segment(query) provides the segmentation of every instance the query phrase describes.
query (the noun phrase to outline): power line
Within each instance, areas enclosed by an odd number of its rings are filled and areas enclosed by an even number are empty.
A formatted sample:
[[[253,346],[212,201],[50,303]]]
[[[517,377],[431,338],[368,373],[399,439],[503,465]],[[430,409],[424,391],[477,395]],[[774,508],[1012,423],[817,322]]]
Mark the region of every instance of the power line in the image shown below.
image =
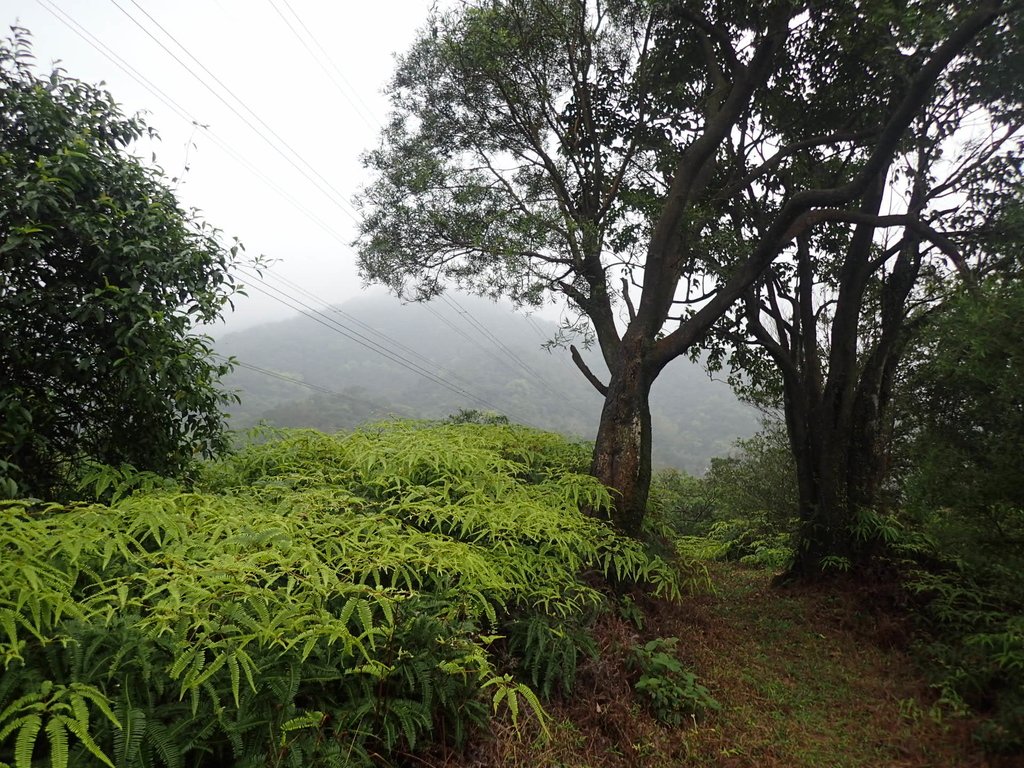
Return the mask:
[[[336,240],[343,245],[348,246],[348,242],[333,228],[298,202],[298,200],[223,141],[208,126],[203,124],[185,108],[113,51],[66,12],[55,5],[51,7],[47,0],[36,0],[42,7],[73,32],[138,83],[184,121],[201,129],[212,142],[230,157],[280,195],[283,199]]]
[[[504,345],[461,305],[447,295],[442,294],[440,297],[457,315],[461,316],[468,325],[493,343],[508,355],[504,359],[505,366],[518,373],[515,369],[508,361],[510,358],[516,360],[527,373],[531,375],[535,375]],[[495,355],[500,358],[501,356]]]
[[[490,347],[483,344],[477,339],[468,334],[451,320],[443,315],[428,303],[424,303],[424,308],[460,336],[468,342],[492,357],[503,366],[514,373],[518,373],[510,364],[507,359],[498,354]]]
[[[385,412],[390,410],[377,403],[348,395],[322,386],[287,376],[278,372],[266,369],[238,360],[231,361],[220,356],[216,356],[236,367],[253,371],[271,378],[297,385],[325,394],[337,397],[360,405],[369,406],[372,411]]]
[[[516,367],[509,362],[509,358],[497,353],[493,347],[481,343],[478,339],[471,336],[429,305],[425,305],[425,308],[460,336],[486,353],[496,360],[508,370],[518,374]],[[442,295],[442,300],[449,305],[450,309],[457,314],[463,316],[467,323],[485,338],[490,338],[512,358],[519,360],[510,349],[499,340],[480,323],[470,316],[467,310],[458,308],[462,305],[455,306],[446,296]],[[536,374],[536,372],[520,360],[520,363],[529,374],[557,400],[562,402],[579,415],[589,419],[590,415],[586,414],[583,410],[560,394],[544,379]]]
[[[533,318],[529,315],[525,315],[526,319],[531,326],[536,332],[540,338],[546,341],[548,340],[548,336],[540,327]]]
[[[330,54],[320,42],[316,36],[303,21],[299,15],[294,9],[288,0],[282,0],[286,6],[309,36],[319,50],[323,53],[324,57],[341,79],[348,87],[370,117],[377,123],[378,127],[383,127],[379,120],[375,117],[372,111],[359,94],[358,90],[354,88],[334,61]]]
[[[250,287],[367,349],[412,372],[448,390],[477,402],[485,407],[499,412],[508,411],[492,403],[484,398],[454,384],[439,374],[435,374],[397,353],[386,349],[370,339],[284,291],[271,285],[260,277],[239,268],[240,272],[263,285],[250,285]],[[524,425],[530,422],[513,413]]]
[[[270,270],[266,270],[270,276],[320,305],[323,309],[340,316],[357,326],[381,339],[389,345],[396,347],[412,357],[435,369],[443,369],[447,367],[435,361],[379,330],[337,307],[333,306],[326,300],[285,277]],[[476,343],[456,326],[424,303],[423,308],[431,312],[458,333],[471,342]],[[471,388],[473,384],[465,380],[449,369],[446,375],[463,389]],[[484,351],[493,354],[491,350],[478,344]]]
[[[267,0],[273,9],[284,22],[295,37],[302,45],[331,81],[342,96],[359,116],[367,126],[373,130],[374,126],[367,117],[367,113],[356,104],[349,96],[345,88],[323,62],[322,58],[316,53],[275,3],[274,0]],[[320,49],[329,62],[329,57],[326,52],[309,29],[288,2],[284,0],[285,5],[309,36]],[[335,69],[344,81],[344,77],[335,65]],[[378,127],[381,127],[379,121],[375,121]],[[353,93],[358,97],[353,88]]]
[[[476,339],[470,336],[451,320],[443,315],[428,303],[424,303],[423,307],[435,317],[468,342],[495,358],[499,362],[507,367],[508,363],[499,356],[491,349],[483,345]]]
[[[337,307],[332,305],[326,300],[285,277],[268,269],[270,276],[313,301],[319,304],[322,308],[343,318],[349,322],[381,339],[387,344],[397,348],[409,355],[436,369],[442,369],[446,367],[379,330]],[[464,387],[473,386],[449,370],[448,374],[452,379],[459,380],[460,385]]]
[[[176,54],[138,20],[115,0],[109,0],[117,8],[223,104],[255,133],[279,155],[317,188],[346,215],[358,224],[359,218],[350,208],[343,194],[295,150],[254,111],[200,61],[180,42],[134,0],[130,0],[146,17],[221,87],[232,98],[277,140],[278,144],[271,140],[244,115],[230,103]],[[312,175],[281,149],[281,145],[311,171]]]
[[[545,390],[557,400],[561,400],[580,415],[585,415],[582,410],[572,403],[560,393],[540,374],[525,362],[512,350],[492,332],[470,313],[455,299],[442,294],[440,298],[462,316],[467,322],[495,344],[514,361]]]
[[[328,301],[284,276],[267,269],[270,277],[284,284],[300,294],[317,303],[323,308],[346,319],[353,324],[380,338],[387,343],[400,349],[412,356],[435,368],[446,367],[379,330],[337,307],[331,305]],[[461,336],[506,364],[500,356],[495,354],[492,350],[476,341],[424,302],[423,307]],[[450,378],[457,379],[461,378],[456,374],[449,372]],[[266,282],[266,278],[253,276],[250,272],[249,276]],[[464,386],[473,386],[463,381]]]

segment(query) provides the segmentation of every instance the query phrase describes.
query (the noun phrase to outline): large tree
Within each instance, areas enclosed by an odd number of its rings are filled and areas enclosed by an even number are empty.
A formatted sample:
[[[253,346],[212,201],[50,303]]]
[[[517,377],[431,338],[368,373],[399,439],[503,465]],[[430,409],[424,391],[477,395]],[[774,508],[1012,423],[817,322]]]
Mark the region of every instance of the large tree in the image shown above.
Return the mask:
[[[891,471],[889,458],[894,434],[894,401],[905,357],[922,326],[944,310],[944,300],[962,284],[974,285],[984,273],[1004,271],[1008,263],[1004,241],[1021,238],[1005,214],[1020,203],[1024,149],[1024,111],[1018,103],[979,105],[967,89],[937,90],[923,118],[917,121],[893,163],[880,170],[873,189],[855,209],[820,211],[794,242],[748,290],[733,317],[746,336],[719,329],[719,338],[733,345],[733,365],[743,371],[747,394],[782,407],[798,475],[800,528],[794,572],[808,577],[825,563],[862,564],[876,548],[879,518],[886,505],[880,493]],[[752,191],[734,214],[736,232],[758,231],[771,195]],[[804,172],[820,177],[832,173],[829,157]],[[976,116],[971,130],[960,130],[964,113]]]
[[[62,493],[87,460],[110,464],[130,463],[141,469],[165,473],[180,472],[194,457],[218,452],[227,446],[221,410],[228,396],[216,386],[227,366],[213,357],[208,338],[196,333],[197,324],[214,320],[235,288],[228,269],[234,255],[219,244],[217,234],[181,208],[161,174],[127,153],[130,145],[149,131],[140,119],[123,115],[108,93],[71,78],[58,68],[46,77],[35,73],[26,31],[15,28],[13,37],[0,43],[0,496]]]
[[[595,447],[592,472],[618,492],[615,518],[620,528],[635,533],[643,520],[650,478],[649,389],[663,367],[695,345],[801,231],[817,210],[846,210],[871,194],[937,84],[979,63],[1011,29],[1008,19],[1020,6],[989,0],[962,9],[943,1],[907,4],[881,0],[825,3],[704,1],[501,0],[463,3],[434,15],[409,53],[401,59],[390,92],[394,109],[380,148],[365,156],[374,178],[360,199],[364,217],[358,245],[364,274],[411,298],[429,299],[451,281],[482,293],[535,304],[548,292],[563,296],[595,335],[608,370],[605,381],[574,358],[605,400]],[[737,238],[730,214],[751,187],[774,190],[763,228]],[[823,186],[799,171],[824,155],[845,159]]]

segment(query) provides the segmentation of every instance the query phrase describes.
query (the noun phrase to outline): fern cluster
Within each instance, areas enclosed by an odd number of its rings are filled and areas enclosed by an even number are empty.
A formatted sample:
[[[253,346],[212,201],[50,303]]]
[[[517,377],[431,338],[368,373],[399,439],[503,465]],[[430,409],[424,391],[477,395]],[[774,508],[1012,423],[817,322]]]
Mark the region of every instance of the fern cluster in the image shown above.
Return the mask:
[[[1019,569],[995,560],[980,568],[961,558],[939,558],[933,553],[930,568],[911,563],[904,584],[915,598],[918,616],[924,628],[920,648],[935,687],[940,691],[940,702],[956,711],[977,711],[987,716],[974,735],[989,751],[1019,755],[1024,749],[1024,580]]]
[[[675,570],[579,509],[608,507],[608,491],[582,472],[582,451],[555,436],[508,425],[390,423],[340,437],[299,431],[275,434],[209,469],[193,493],[153,482],[110,504],[66,506],[3,502],[0,518],[0,765],[235,766],[312,766],[373,764],[437,741],[457,743],[501,708],[517,720],[523,706],[545,717],[532,685],[545,693],[570,687],[576,658],[592,647],[585,627],[606,604],[596,574],[649,585],[667,597],[679,595]],[[99,495],[119,497],[133,479],[117,472],[92,476]]]
[[[704,561],[718,560],[739,562],[748,565],[776,569],[786,568],[792,560],[792,538],[790,534],[766,530],[755,522],[750,522],[739,519],[714,521],[703,536],[682,536],[677,539],[676,545],[680,557]]]

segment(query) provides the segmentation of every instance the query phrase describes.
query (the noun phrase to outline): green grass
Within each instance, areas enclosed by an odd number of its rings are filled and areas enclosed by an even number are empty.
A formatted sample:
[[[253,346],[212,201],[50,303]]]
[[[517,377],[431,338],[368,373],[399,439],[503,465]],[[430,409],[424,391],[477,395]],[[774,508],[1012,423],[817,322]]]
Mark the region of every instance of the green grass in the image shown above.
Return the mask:
[[[946,768],[989,764],[969,736],[968,723],[946,716],[933,706],[935,698],[908,655],[886,643],[894,629],[863,614],[857,598],[829,588],[773,588],[770,572],[726,563],[711,564],[714,592],[673,606],[657,601],[641,601],[647,615],[643,634],[627,621],[607,617],[597,632],[603,655],[580,671],[581,684],[572,700],[552,707],[554,739],[545,743],[526,742],[507,736],[473,748],[490,754],[472,765],[601,766],[724,766],[728,768]],[[721,711],[686,721],[679,727],[664,727],[632,694],[627,662],[630,649],[656,636],[679,636],[678,656],[722,705]]]

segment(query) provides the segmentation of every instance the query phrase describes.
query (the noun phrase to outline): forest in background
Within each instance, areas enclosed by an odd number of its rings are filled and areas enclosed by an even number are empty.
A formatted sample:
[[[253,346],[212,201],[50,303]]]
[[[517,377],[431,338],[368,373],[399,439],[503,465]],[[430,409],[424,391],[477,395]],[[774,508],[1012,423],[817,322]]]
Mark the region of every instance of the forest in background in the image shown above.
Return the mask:
[[[594,440],[602,399],[571,361],[568,348],[545,349],[541,345],[557,336],[558,326],[545,318],[514,313],[509,305],[453,293],[453,303],[437,300],[428,305],[403,304],[386,297],[361,297],[332,309],[322,308],[314,318],[300,316],[218,337],[215,350],[248,365],[335,392],[318,392],[240,365],[223,380],[226,388],[236,390],[242,401],[230,407],[230,427],[241,432],[261,422],[278,427],[310,427],[330,432],[389,417],[441,419],[464,410],[495,411],[518,423],[543,427],[573,438]],[[653,388],[654,462],[656,467],[673,467],[697,474],[705,472],[712,457],[727,454],[736,440],[754,434],[760,422],[757,410],[740,402],[725,381],[713,380],[701,365],[682,358],[669,367]],[[337,319],[372,341],[434,373],[464,392],[452,391],[342,335],[330,322]],[[593,371],[602,366],[597,350],[580,350]],[[354,325],[343,314],[356,319],[372,330]],[[429,365],[416,354],[438,365]]]

